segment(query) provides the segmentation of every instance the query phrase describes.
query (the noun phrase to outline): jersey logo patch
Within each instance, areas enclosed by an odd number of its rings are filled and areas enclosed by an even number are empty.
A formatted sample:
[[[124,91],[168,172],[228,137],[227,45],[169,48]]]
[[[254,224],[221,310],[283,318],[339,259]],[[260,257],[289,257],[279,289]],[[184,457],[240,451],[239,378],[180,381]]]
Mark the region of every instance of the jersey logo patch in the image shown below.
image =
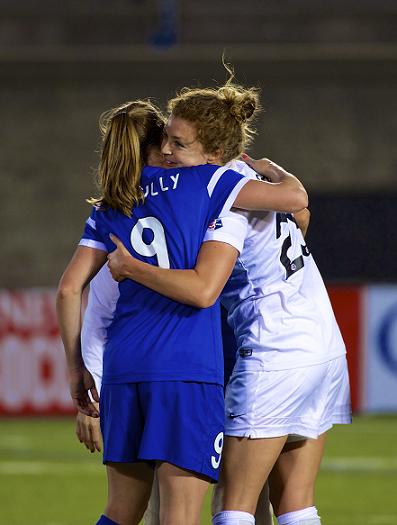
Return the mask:
[[[208,230],[212,230],[211,231],[219,229],[219,228],[223,227],[223,224],[221,219],[216,219],[210,223],[208,227]]]
[[[264,181],[271,182],[271,178],[270,180],[267,176],[257,173],[255,174],[257,179],[261,181]]]
[[[248,348],[240,348],[239,351],[239,355],[244,358],[245,357],[253,356],[252,355],[252,349]]]

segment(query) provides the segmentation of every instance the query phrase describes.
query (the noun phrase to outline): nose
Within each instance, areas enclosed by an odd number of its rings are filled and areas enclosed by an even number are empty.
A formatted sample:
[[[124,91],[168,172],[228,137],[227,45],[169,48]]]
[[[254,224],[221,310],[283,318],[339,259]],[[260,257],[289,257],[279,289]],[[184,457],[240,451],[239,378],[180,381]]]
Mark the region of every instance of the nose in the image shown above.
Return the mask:
[[[172,150],[171,150],[169,142],[168,137],[164,136],[162,140],[161,147],[161,153],[164,155],[168,155],[172,154]]]

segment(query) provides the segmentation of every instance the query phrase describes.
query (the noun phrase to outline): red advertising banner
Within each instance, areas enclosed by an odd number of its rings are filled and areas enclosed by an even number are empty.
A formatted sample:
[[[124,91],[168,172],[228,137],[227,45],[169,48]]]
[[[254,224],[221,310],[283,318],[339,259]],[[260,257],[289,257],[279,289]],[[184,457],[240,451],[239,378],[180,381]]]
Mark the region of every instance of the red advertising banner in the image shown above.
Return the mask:
[[[51,289],[33,289],[20,291],[0,291],[0,415],[25,415],[34,414],[41,415],[71,413],[73,409],[69,393],[65,361],[56,320],[55,307],[55,291]]]
[[[34,415],[69,414],[74,412],[69,394],[65,359],[56,320],[55,303],[55,289],[31,289],[18,291],[0,291],[0,415]],[[366,336],[362,328],[366,326],[365,318],[367,314],[362,304],[368,292],[365,287],[351,286],[333,286],[328,288],[332,304],[347,347],[351,385],[353,409],[358,411],[366,408],[363,398],[366,391],[367,373],[365,368],[366,356],[368,354]]]
[[[352,405],[353,411],[359,411],[362,407],[362,390],[363,366],[363,355],[364,335],[362,330],[363,308],[363,296],[364,288],[356,286],[328,286],[327,288],[337,321],[341,331],[346,346],[351,390]]]

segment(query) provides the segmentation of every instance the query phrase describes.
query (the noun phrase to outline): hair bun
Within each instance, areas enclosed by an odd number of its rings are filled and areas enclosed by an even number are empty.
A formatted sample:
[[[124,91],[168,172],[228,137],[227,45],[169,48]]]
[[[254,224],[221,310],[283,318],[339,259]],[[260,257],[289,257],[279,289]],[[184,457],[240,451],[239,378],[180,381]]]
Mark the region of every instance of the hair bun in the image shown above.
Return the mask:
[[[259,107],[259,97],[257,92],[254,88],[248,89],[244,89],[239,86],[233,85],[228,85],[219,89],[219,93],[227,105],[231,114],[235,117],[238,122],[244,123],[250,120]]]
[[[249,97],[247,100],[244,100],[241,105],[241,114],[243,118],[243,121],[248,121],[253,115],[257,108],[257,100],[254,98]]]

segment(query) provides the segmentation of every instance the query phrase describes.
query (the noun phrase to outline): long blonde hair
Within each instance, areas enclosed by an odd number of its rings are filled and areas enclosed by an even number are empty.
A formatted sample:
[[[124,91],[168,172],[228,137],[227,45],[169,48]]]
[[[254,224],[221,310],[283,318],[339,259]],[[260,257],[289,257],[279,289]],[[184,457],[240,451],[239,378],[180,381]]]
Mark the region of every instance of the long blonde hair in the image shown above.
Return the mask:
[[[197,138],[202,145],[206,153],[217,153],[224,163],[236,158],[247,148],[256,132],[252,125],[252,121],[260,109],[259,91],[256,87],[247,88],[233,83],[234,75],[233,68],[223,63],[229,74],[227,82],[220,88],[184,88],[172,99],[168,103],[168,111],[174,116],[188,121],[195,126],[197,133]]]
[[[97,180],[100,192],[100,197],[88,199],[88,203],[97,205],[103,208],[109,207],[120,211],[130,217],[133,207],[143,202],[144,198],[140,182],[141,171],[146,160],[149,146],[155,145],[160,147],[164,124],[164,117],[158,108],[149,100],[138,100],[131,102],[127,102],[102,114],[99,120],[99,126],[103,139],[101,157],[97,173]]]

